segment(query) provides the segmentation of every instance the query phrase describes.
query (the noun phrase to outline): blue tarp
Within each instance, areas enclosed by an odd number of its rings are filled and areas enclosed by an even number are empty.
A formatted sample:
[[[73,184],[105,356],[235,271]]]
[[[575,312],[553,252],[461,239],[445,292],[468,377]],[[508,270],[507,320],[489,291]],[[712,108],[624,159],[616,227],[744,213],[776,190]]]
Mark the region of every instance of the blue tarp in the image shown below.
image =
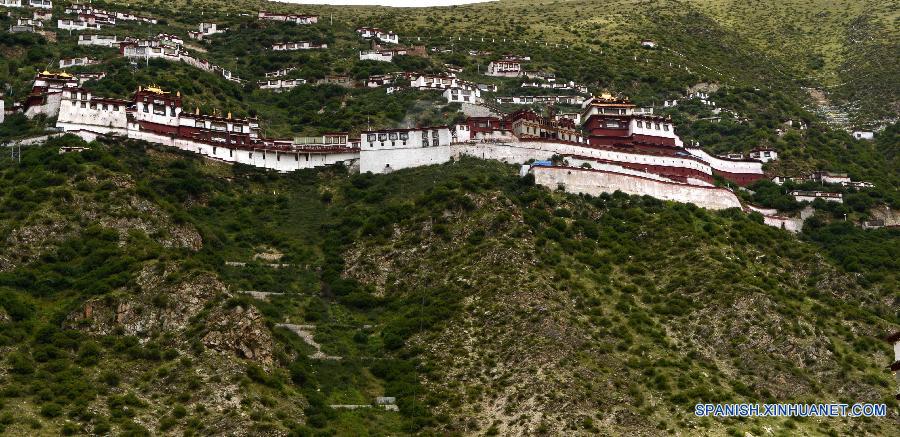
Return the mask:
[[[543,160],[545,161],[536,161],[532,163],[532,166],[551,166],[553,165],[551,161]]]

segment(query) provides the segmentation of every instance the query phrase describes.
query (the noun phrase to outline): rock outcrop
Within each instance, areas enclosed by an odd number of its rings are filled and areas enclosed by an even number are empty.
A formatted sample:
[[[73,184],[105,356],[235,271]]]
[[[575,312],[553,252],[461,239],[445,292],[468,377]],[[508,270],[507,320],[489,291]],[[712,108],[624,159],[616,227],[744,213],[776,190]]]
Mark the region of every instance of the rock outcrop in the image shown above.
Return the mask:
[[[209,317],[206,324],[207,332],[203,337],[203,344],[212,349],[222,352],[232,352],[238,356],[265,364],[272,364],[273,340],[271,333],[265,325],[263,317],[253,306],[245,308],[240,305],[229,309],[222,308]]]
[[[267,364],[272,362],[273,340],[261,314],[253,307],[226,307],[224,303],[230,296],[225,287],[214,275],[206,273],[194,274],[176,281],[173,267],[157,264],[148,264],[138,275],[139,293],[119,297],[111,296],[89,300],[78,310],[69,315],[65,323],[67,327],[81,330],[97,335],[107,335],[117,333],[147,338],[157,333],[173,334],[187,344],[190,325],[198,318],[203,323],[202,340],[205,345],[217,351],[233,353],[238,356]]]

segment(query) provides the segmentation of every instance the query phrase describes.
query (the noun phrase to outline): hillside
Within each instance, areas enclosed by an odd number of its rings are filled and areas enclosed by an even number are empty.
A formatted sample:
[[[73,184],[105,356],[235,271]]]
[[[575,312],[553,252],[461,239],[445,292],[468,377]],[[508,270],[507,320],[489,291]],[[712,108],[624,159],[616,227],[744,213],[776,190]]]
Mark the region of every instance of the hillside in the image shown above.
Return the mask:
[[[447,63],[462,68],[459,78],[498,86],[497,93],[486,93],[487,101],[501,96],[553,93],[546,89],[522,88],[520,79],[489,78],[482,74],[489,62],[504,53],[530,55],[528,67],[585,85],[592,94],[611,90],[674,119],[679,136],[687,142],[698,141],[712,153],[746,153],[757,147],[774,147],[782,157],[769,171],[770,175],[804,176],[817,169],[850,173],[854,180],[873,181],[872,202],[900,205],[900,174],[895,170],[896,123],[887,125],[876,142],[853,140],[846,131],[828,123],[843,114],[836,94],[818,94],[819,104],[809,98],[810,72],[796,65],[813,62],[797,54],[814,39],[840,34],[841,15],[868,14],[876,25],[890,29],[891,9],[878,3],[866,8],[850,7],[846,13],[831,13],[824,19],[809,18],[806,4],[783,3],[778,8],[749,8],[717,2],[682,3],[675,7],[665,3],[613,3],[599,9],[583,2],[542,3],[540,13],[513,1],[459,7],[416,10],[377,8],[340,8],[245,1],[198,1],[189,3],[141,2],[140,10],[161,20],[155,25],[123,22],[103,31],[121,38],[169,33],[184,37],[205,19],[228,27],[228,32],[200,41],[185,40],[188,52],[232,71],[246,82],[237,83],[184,64],[155,60],[131,63],[114,49],[76,45],[77,35],[62,30],[54,43],[34,34],[0,34],[0,81],[6,82],[6,107],[23,100],[30,90],[36,73],[69,56],[90,56],[102,63],[68,70],[73,73],[106,72],[104,79],[87,81],[84,86],[105,97],[130,98],[138,87],[154,84],[183,94],[186,108],[205,113],[260,117],[264,135],[286,138],[344,130],[354,135],[368,128],[450,124],[465,118],[458,104],[447,104],[434,92],[410,90],[389,94],[382,88],[311,85],[331,74],[344,74],[357,81],[373,75],[404,71],[443,72]],[[886,61],[881,69],[864,74],[846,70],[865,85],[850,94],[860,97],[857,115],[877,109],[884,115],[844,127],[865,126],[872,120],[888,120],[896,115],[897,76]],[[371,46],[354,32],[357,25],[377,25],[400,32],[402,43],[426,45],[430,57],[398,56],[394,62],[358,61],[358,52]],[[55,120],[10,115],[0,127],[0,141],[39,134]],[[308,26],[258,21],[253,14],[261,8],[284,11],[321,13],[323,22]],[[259,89],[256,84],[268,72],[294,67],[286,78],[308,80],[308,84],[280,93]],[[327,51],[272,52],[273,43],[304,40],[329,44]],[[879,45],[890,53],[891,31],[876,31],[851,38],[860,44]],[[709,89],[715,109],[684,98],[687,89]],[[777,20],[795,14],[806,31],[784,34]],[[95,2],[96,7],[138,11],[134,2]],[[636,42],[647,37],[661,44],[656,50],[642,49]],[[665,108],[661,102],[679,98],[680,106]],[[876,54],[865,58],[873,62],[892,57]],[[0,17],[1,26],[14,23],[13,17]],[[556,110],[569,113],[579,108],[562,105]],[[829,54],[825,69],[841,58]],[[780,45],[756,47],[770,38]],[[539,114],[548,108],[534,105]],[[796,129],[798,122],[809,130]]]
[[[735,210],[714,213],[690,206],[615,194],[593,198],[548,191],[517,177],[515,167],[473,159],[381,175],[349,175],[341,168],[280,175],[208,161],[130,140],[87,144],[68,136],[25,151],[21,164],[1,161],[0,249],[0,426],[12,435],[59,433],[309,435],[500,434],[623,434],[760,435],[887,434],[899,424],[883,334],[898,330],[897,229],[866,232],[851,226],[821,223],[797,238]],[[889,418],[698,420],[692,412],[695,402],[887,402]],[[399,413],[378,408],[336,409],[328,405],[371,404],[377,396],[395,397]],[[57,154],[62,145],[88,146],[89,152]],[[239,291],[278,292],[261,301]],[[290,329],[308,332],[314,346]]]

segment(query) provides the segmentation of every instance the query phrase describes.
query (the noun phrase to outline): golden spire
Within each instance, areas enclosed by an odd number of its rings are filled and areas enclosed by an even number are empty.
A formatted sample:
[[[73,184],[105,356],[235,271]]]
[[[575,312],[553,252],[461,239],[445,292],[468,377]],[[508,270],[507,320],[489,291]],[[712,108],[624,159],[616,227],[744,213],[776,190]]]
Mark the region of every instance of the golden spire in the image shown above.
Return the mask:
[[[227,113],[227,118],[230,119],[232,118],[232,113],[230,112]]]

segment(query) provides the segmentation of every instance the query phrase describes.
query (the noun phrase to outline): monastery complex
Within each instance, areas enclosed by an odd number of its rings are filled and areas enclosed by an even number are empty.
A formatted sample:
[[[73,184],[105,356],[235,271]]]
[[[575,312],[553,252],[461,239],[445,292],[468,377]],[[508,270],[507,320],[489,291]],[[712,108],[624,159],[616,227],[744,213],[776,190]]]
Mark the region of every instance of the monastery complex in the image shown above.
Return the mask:
[[[362,172],[385,173],[406,168],[444,163],[468,156],[522,165],[522,175],[532,174],[537,184],[593,195],[618,191],[695,204],[712,210],[743,206],[731,189],[713,185],[716,175],[740,187],[763,178],[762,160],[719,158],[681,142],[670,119],[640,111],[630,100],[606,94],[585,99],[575,120],[569,115],[541,115],[527,108],[501,116],[470,117],[463,123],[452,126],[429,126],[404,129],[383,129],[363,131],[358,138],[346,132],[327,134],[312,138],[277,139],[262,136],[258,119],[234,117],[230,114],[206,115],[183,107],[181,94],[154,87],[139,88],[129,100],[104,98],[80,86],[77,78],[66,73],[38,73],[32,91],[24,104],[25,115],[57,117],[57,128],[90,139],[105,135],[137,139],[180,149],[225,162],[238,163],[284,172],[340,164]],[[794,225],[781,220],[774,224],[788,228]],[[776,215],[766,221],[778,221]]]

